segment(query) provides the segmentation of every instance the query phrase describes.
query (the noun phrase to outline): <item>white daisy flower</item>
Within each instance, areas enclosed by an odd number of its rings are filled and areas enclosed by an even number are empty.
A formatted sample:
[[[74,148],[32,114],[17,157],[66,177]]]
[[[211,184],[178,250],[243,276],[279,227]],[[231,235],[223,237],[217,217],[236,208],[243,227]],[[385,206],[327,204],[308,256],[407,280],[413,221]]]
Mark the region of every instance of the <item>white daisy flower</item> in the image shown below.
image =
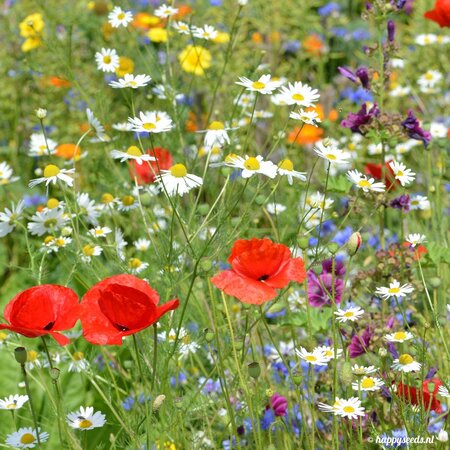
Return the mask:
[[[427,34],[421,34],[417,35],[415,39],[415,43],[422,46],[433,44],[437,42],[437,36],[434,34],[429,33]]]
[[[271,74],[265,74],[260,77],[257,81],[253,81],[245,77],[239,77],[239,81],[234,83],[244,87],[248,90],[257,92],[264,95],[271,94],[274,90],[279,88],[283,83],[282,81],[275,81],[271,80]]]
[[[255,94],[252,92],[243,92],[241,95],[234,100],[234,104],[235,104],[244,108],[247,108],[254,104],[255,98]]]
[[[118,131],[124,132],[131,131],[132,129],[132,125],[128,122],[124,122],[120,123],[117,123],[112,125],[112,128]]]
[[[133,21],[133,16],[131,12],[122,10],[119,6],[115,6],[112,11],[108,14],[108,20],[110,24],[111,24],[113,28],[118,28],[121,26],[127,27],[128,24]]]
[[[251,156],[242,157],[234,154],[230,154],[225,158],[224,165],[235,168],[242,169],[241,177],[245,179],[257,174],[262,174],[271,178],[275,178],[278,172],[277,166],[270,161],[264,161],[262,156],[259,155],[255,157]]]
[[[361,308],[358,306],[354,306],[356,307],[352,307],[345,309],[339,309],[333,313],[337,316],[336,319],[338,322],[343,323],[349,321],[353,322],[358,320],[364,315],[365,311]]]
[[[309,195],[306,199],[306,203],[310,208],[322,210],[323,209],[325,210],[330,209],[334,202],[335,201],[329,198],[325,198],[325,194],[323,194],[318,191],[316,193],[312,194]]]
[[[360,416],[365,416],[364,407],[361,406],[361,400],[357,397],[352,397],[348,399],[337,398],[332,406],[322,403],[318,403],[319,410],[326,412],[332,413],[335,415],[352,419],[356,419]]]
[[[369,376],[365,376],[361,378],[351,384],[354,391],[375,391],[380,390],[383,385],[384,385],[384,381],[381,378]]]
[[[58,208],[49,209],[45,209],[37,212],[31,217],[31,221],[26,225],[31,234],[34,235],[41,236],[45,234],[54,234],[58,230],[64,227],[67,222],[69,218],[64,212],[62,208],[58,207]]]
[[[417,82],[421,88],[427,89],[428,88],[432,89],[442,80],[443,76],[441,72],[435,70],[429,69],[425,74],[421,75],[417,81]]]
[[[438,394],[444,397],[449,398],[450,398],[450,393],[447,387],[445,386],[439,386],[438,390]]]
[[[412,285],[408,283],[401,286],[397,280],[393,280],[388,287],[381,287],[376,289],[376,294],[380,295],[383,299],[387,299],[393,297],[402,297],[414,291],[414,289]]]
[[[125,255],[124,248],[128,245],[128,241],[125,241],[123,233],[121,229],[117,228],[115,231],[115,243],[116,251],[117,255],[122,261],[125,260]]]
[[[212,121],[209,126],[207,130],[197,131],[200,133],[205,133],[204,144],[205,149],[208,151],[215,147],[222,147],[225,145],[230,143],[230,139],[227,132],[235,128],[226,128],[223,122],[217,121]]]
[[[430,125],[429,131],[431,134],[433,138],[442,139],[447,137],[448,129],[443,123],[436,122],[432,122]]]
[[[419,362],[415,361],[413,357],[409,354],[402,354],[398,358],[394,360],[391,366],[392,370],[401,371],[406,373],[418,371],[421,369],[421,365]]]
[[[282,159],[278,164],[278,174],[282,176],[286,176],[288,180],[288,182],[291,186],[293,183],[293,178],[297,178],[301,180],[302,181],[306,181],[306,172],[299,172],[294,170],[293,164],[291,160],[289,159]]]
[[[60,248],[64,248],[72,242],[72,238],[63,236],[57,237],[51,236],[47,236],[44,241],[43,244],[44,249],[47,253],[58,252]]]
[[[369,178],[365,175],[356,170],[352,170],[347,173],[347,177],[357,188],[361,189],[365,192],[373,191],[374,192],[384,192],[385,188],[384,183],[380,182],[375,182],[374,178]]]
[[[129,117],[128,120],[131,125],[131,131],[137,132],[160,133],[169,131],[173,128],[173,124],[171,119],[166,114],[162,114],[158,112],[140,112],[138,117],[133,118]]]
[[[410,209],[413,210],[429,210],[431,207],[430,203],[427,197],[426,196],[418,195],[412,195],[410,199]]]
[[[88,193],[81,193],[77,193],[78,214],[84,217],[89,224],[96,226],[98,223],[98,219],[100,212],[97,207],[94,200],[91,200]]]
[[[89,367],[89,361],[85,359],[84,355],[82,352],[78,351],[72,354],[72,360],[70,364],[69,363],[68,371],[71,372],[81,372],[86,371]]]
[[[156,181],[159,187],[160,191],[166,191],[169,196],[179,195],[182,196],[187,193],[192,189],[200,186],[204,183],[201,177],[188,173],[185,165],[181,164],[175,164],[168,170],[161,170],[159,175],[156,176]]]
[[[174,22],[172,23],[172,27],[181,34],[189,35],[190,33],[190,28],[188,24],[184,22],[180,21],[176,22]]]
[[[216,38],[218,34],[218,31],[213,27],[209,25],[204,25],[204,27],[199,27],[193,26],[192,29],[192,33],[194,37],[207,40],[211,40]]]
[[[421,244],[426,241],[426,236],[418,233],[413,233],[415,234],[409,234],[406,238],[406,242],[410,243],[412,247],[415,247]]]
[[[152,79],[149,75],[141,74],[135,75],[127,73],[123,78],[120,78],[116,81],[111,81],[108,85],[114,88],[131,88],[135,89],[147,86]]]
[[[341,349],[336,349],[336,353],[334,348],[330,346],[320,346],[314,349],[314,351],[315,351],[323,353],[324,357],[330,361],[333,359],[336,359],[342,356],[343,350]]]
[[[106,423],[106,418],[104,414],[98,411],[94,413],[94,407],[81,407],[78,411],[69,413],[67,416],[67,422],[70,427],[81,430],[85,431],[90,430],[101,427]]]
[[[92,111],[88,108],[87,107],[86,112],[88,122],[90,126],[95,133],[98,139],[103,142],[105,141],[109,141],[110,140],[108,136],[106,134],[104,128],[101,124],[99,120],[95,117]]]
[[[410,184],[415,178],[416,174],[409,169],[406,169],[406,167],[403,163],[395,161],[393,161],[389,162],[389,165],[394,173],[395,179],[399,180],[402,186],[404,186]]]
[[[311,352],[309,352],[302,346],[299,351],[297,348],[295,351],[298,357],[312,365],[326,366],[330,360],[329,358],[325,356],[324,352],[317,350],[319,349],[315,349]]]
[[[0,409],[5,410],[13,410],[20,409],[29,399],[28,395],[21,395],[15,394],[17,395],[10,395],[10,396],[3,399],[0,399]]]
[[[282,213],[282,212],[286,211],[287,207],[279,203],[275,203],[271,202],[266,205],[266,210],[267,208],[268,213],[273,215]]]
[[[101,247],[97,245],[86,244],[82,249],[80,254],[82,262],[88,263],[92,261],[92,257],[101,255],[103,251],[102,247]]]
[[[37,437],[39,433],[39,441],[42,443],[46,442],[49,438],[49,434],[46,432],[41,432],[39,427],[37,431],[30,427],[24,427],[15,432],[8,435],[7,436],[5,443],[10,446],[16,448],[34,448],[38,443]]]
[[[352,367],[352,371],[354,375],[359,376],[368,375],[377,372],[378,369],[373,366],[360,366],[356,364]]]
[[[399,331],[397,332],[385,335],[385,339],[389,342],[397,342],[401,343],[410,340],[414,338],[413,334],[409,332],[405,331]]]
[[[280,94],[283,95],[285,103],[288,105],[297,105],[303,107],[309,107],[313,106],[315,102],[317,102],[320,96],[318,89],[313,89],[308,85],[298,81],[299,82],[290,83],[280,89]]]
[[[105,72],[115,72],[119,65],[119,57],[115,49],[108,49],[102,48],[101,52],[96,52],[95,57],[97,64],[98,70]]]
[[[297,112],[292,111],[289,116],[291,118],[295,120],[298,120],[307,124],[317,127],[321,120],[318,114],[315,110],[310,111],[306,111],[302,109],[301,109]]]
[[[174,8],[165,4],[162,4],[161,6],[154,11],[154,15],[160,18],[167,18],[172,16],[178,13],[179,9],[178,8]]]
[[[104,238],[113,231],[108,227],[104,227],[98,226],[89,230],[90,235],[97,238]]]
[[[129,147],[127,151],[125,152],[117,150],[112,150],[110,153],[113,159],[120,159],[120,162],[124,162],[128,160],[135,160],[141,166],[143,162],[156,161],[156,159],[148,154],[143,154],[141,150],[135,145]]]
[[[131,195],[123,195],[118,202],[117,209],[124,212],[130,211],[137,208],[139,205],[139,203],[135,197]]]
[[[397,144],[394,149],[397,155],[402,155],[410,152],[412,148],[420,144],[417,140],[410,139],[405,142]]]
[[[6,185],[16,181],[19,180],[19,177],[13,176],[13,170],[9,165],[9,164],[5,162],[1,162],[0,165],[0,185]]]
[[[42,133],[33,133],[30,137],[30,145],[28,155],[33,157],[38,156],[36,157],[47,155],[52,155],[56,153],[57,143],[53,140],[47,137]]]
[[[16,226],[17,222],[21,217],[25,207],[25,202],[22,200],[15,205],[11,202],[11,209],[7,208],[2,212],[0,212],[0,238],[4,237],[14,230]]]
[[[138,258],[130,258],[128,262],[128,266],[132,274],[138,274],[143,271],[147,268],[149,267],[149,263],[145,262],[143,262]]]
[[[133,244],[138,251],[144,251],[148,250],[151,244],[151,241],[147,239],[143,238],[139,238],[141,239],[136,240]]]
[[[389,95],[392,97],[403,97],[410,94],[411,92],[411,87],[407,86],[399,86],[401,85],[397,86],[389,92]]]
[[[314,149],[315,153],[320,157],[334,164],[345,164],[349,162],[349,154],[339,149],[335,146],[328,142],[321,141],[316,143]]]
[[[30,187],[34,187],[39,184],[44,183],[48,186],[51,184],[56,184],[58,180],[63,182],[72,188],[73,184],[73,178],[68,174],[75,174],[75,168],[69,169],[61,169],[55,165],[49,164],[44,168],[43,177],[41,177],[31,180],[28,185]]]

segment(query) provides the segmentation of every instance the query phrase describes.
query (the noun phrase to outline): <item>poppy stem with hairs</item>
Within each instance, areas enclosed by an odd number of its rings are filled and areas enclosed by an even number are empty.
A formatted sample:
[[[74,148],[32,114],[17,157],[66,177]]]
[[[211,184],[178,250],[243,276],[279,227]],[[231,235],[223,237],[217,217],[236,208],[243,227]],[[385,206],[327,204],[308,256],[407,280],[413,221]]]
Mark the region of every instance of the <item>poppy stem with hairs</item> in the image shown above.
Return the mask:
[[[156,377],[157,357],[157,345],[158,341],[157,334],[157,326],[156,324],[157,323],[153,324],[153,362],[152,366],[153,371],[152,374],[151,387],[152,393],[154,388]]]

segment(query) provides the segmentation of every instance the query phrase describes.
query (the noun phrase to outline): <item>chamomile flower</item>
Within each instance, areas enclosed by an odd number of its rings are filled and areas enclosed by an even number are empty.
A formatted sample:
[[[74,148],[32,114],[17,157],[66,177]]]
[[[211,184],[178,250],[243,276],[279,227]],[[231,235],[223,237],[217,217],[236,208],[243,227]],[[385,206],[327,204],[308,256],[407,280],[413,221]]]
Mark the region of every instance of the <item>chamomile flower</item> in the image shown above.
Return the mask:
[[[338,322],[342,323],[349,322],[347,321],[353,322],[358,320],[364,315],[365,311],[361,308],[358,306],[354,306],[356,307],[352,307],[345,309],[339,309],[333,313],[337,316],[336,319]]]
[[[92,225],[96,226],[98,223],[98,219],[100,212],[97,207],[94,200],[91,200],[88,193],[83,193],[79,192],[77,195],[78,212],[80,216],[84,217],[87,222]]]
[[[179,195],[182,196],[191,190],[202,185],[203,181],[201,177],[188,173],[185,165],[179,163],[174,165],[168,170],[161,170],[159,175],[156,176],[156,180],[161,191],[166,191],[169,196]]]
[[[380,390],[384,383],[382,379],[377,377],[367,376],[363,376],[365,377],[360,378],[356,381],[352,383],[352,386],[353,390],[358,391],[375,391]]]
[[[43,177],[36,178],[30,181],[28,187],[36,187],[38,184],[45,183],[47,187],[50,184],[55,184],[59,181],[63,182],[69,186],[73,186],[73,179],[70,175],[75,173],[75,169],[61,169],[55,165],[49,164],[44,168]]]
[[[429,33],[427,34],[421,34],[417,35],[415,39],[415,43],[422,46],[433,44],[437,42],[437,36],[434,34]]]
[[[390,342],[397,342],[401,343],[410,340],[414,337],[412,333],[405,331],[401,330],[403,331],[400,331],[385,335],[384,339]]]
[[[80,255],[83,262],[87,263],[91,262],[92,258],[92,257],[101,255],[103,251],[102,247],[101,247],[97,245],[86,244],[82,249]]]
[[[235,99],[234,104],[235,104],[244,108],[248,108],[249,107],[254,103],[255,99],[255,94],[252,92],[243,92],[240,96]]]
[[[28,351],[27,352],[27,357],[26,361],[25,366],[27,370],[31,370],[35,368],[39,368],[42,367],[42,363],[40,359],[41,355],[36,351],[34,350],[30,350]]]
[[[37,437],[39,433],[39,441],[42,443],[46,442],[49,438],[49,434],[46,432],[41,432],[39,427],[37,431],[30,427],[24,427],[26,428],[21,428],[17,431],[8,435],[5,442],[8,445],[15,448],[34,448],[38,443]]]
[[[298,357],[303,360],[312,365],[322,366],[326,366],[330,360],[329,358],[325,356],[324,352],[317,350],[319,349],[315,349],[311,352],[309,352],[302,346],[299,351],[297,348],[295,351]]]
[[[396,358],[391,366],[393,370],[407,373],[412,372],[418,371],[421,369],[421,365],[419,362],[415,361],[413,357],[409,354],[403,354]]]
[[[117,209],[120,211],[127,212],[137,208],[139,205],[139,203],[135,197],[131,195],[125,195],[120,198],[118,202]]]
[[[430,125],[429,133],[430,132],[433,138],[442,139],[447,137],[448,129],[448,128],[445,124],[437,122],[432,122]]]
[[[28,395],[21,395],[15,394],[17,395],[10,395],[10,396],[3,399],[0,399],[0,409],[5,410],[13,410],[20,409],[29,399]]]
[[[140,132],[156,133],[160,133],[169,131],[173,128],[173,124],[171,119],[164,112],[164,114],[157,112],[140,112],[138,117],[133,118],[129,117],[128,120],[131,126],[131,131]]]
[[[209,25],[204,25],[204,27],[199,27],[193,26],[192,29],[192,33],[194,37],[207,40],[212,40],[216,38],[218,34],[218,31],[213,27]]]
[[[422,89],[432,89],[440,82],[443,77],[442,73],[438,71],[429,69],[425,74],[421,75],[417,81],[419,85]]]
[[[351,419],[356,419],[361,416],[365,416],[365,409],[361,405],[361,400],[357,397],[353,397],[346,399],[336,398],[335,402],[332,406],[322,403],[318,403],[318,407],[321,411],[333,413],[335,415]]]
[[[172,16],[178,13],[179,10],[176,8],[174,8],[163,3],[160,7],[155,10],[154,15],[160,18],[167,18]]]
[[[45,209],[37,212],[31,217],[31,221],[27,225],[29,232],[33,235],[41,236],[45,234],[55,234],[56,231],[64,227],[67,222],[69,218],[64,212],[62,208],[58,207],[58,208],[49,209]]]
[[[115,72],[117,68],[118,68],[120,64],[120,60],[118,55],[115,49],[108,49],[102,48],[101,52],[96,52],[95,57],[97,64],[98,70],[105,72]]]
[[[320,157],[328,161],[333,164],[347,164],[349,161],[349,155],[336,147],[332,144],[328,142],[321,141],[316,143],[314,149],[315,153]]]
[[[81,430],[86,431],[101,427],[106,424],[106,418],[104,414],[98,411],[94,413],[94,407],[81,407],[78,411],[69,413],[67,416],[67,422],[70,427]]]
[[[223,122],[217,121],[211,122],[206,131],[200,131],[201,133],[205,132],[204,145],[205,149],[208,151],[217,146],[222,147],[225,145],[230,143],[230,139],[227,132],[234,128],[226,128]]]
[[[148,75],[142,74],[135,75],[127,73],[123,78],[119,78],[117,81],[111,81],[108,85],[114,88],[131,88],[136,89],[142,87],[144,87],[148,85],[152,78]]]
[[[394,173],[395,179],[399,180],[402,186],[405,186],[411,183],[415,178],[415,173],[410,170],[412,169],[406,169],[406,166],[402,163],[398,162],[394,160],[394,161],[389,162],[389,165],[393,172]]]
[[[438,394],[444,397],[449,398],[450,398],[450,393],[447,387],[445,386],[439,386],[438,390]]]
[[[2,212],[0,212],[0,238],[4,237],[14,230],[17,224],[17,222],[21,217],[25,207],[25,202],[22,200],[15,205],[13,202],[11,205],[11,209],[7,208]]]
[[[138,251],[144,251],[148,250],[151,244],[151,241],[147,239],[143,238],[139,238],[141,239],[136,240],[133,244]]]
[[[116,123],[112,125],[112,128],[118,131],[125,132],[131,131],[132,129],[132,125],[128,122],[123,122],[119,123]]]
[[[112,27],[114,28],[118,28],[121,26],[127,27],[128,24],[133,20],[133,16],[131,12],[122,10],[119,6],[115,6],[112,11],[108,14],[108,20]]]
[[[298,120],[307,124],[317,127],[321,120],[318,114],[315,110],[307,111],[301,109],[297,112],[292,111],[289,116],[291,118],[295,120]]]
[[[380,287],[376,289],[376,294],[381,295],[383,299],[387,299],[393,297],[402,297],[414,291],[414,289],[412,285],[408,283],[401,286],[397,280],[393,280],[388,287]]]
[[[314,351],[323,353],[324,357],[329,360],[336,359],[342,356],[343,350],[341,349],[336,349],[336,352],[333,347],[329,346],[320,346],[316,348],[315,347]]]
[[[117,255],[122,261],[125,260],[125,254],[124,249],[128,244],[128,243],[124,238],[123,231],[119,228],[118,227],[115,231],[115,243],[116,251]]]
[[[148,268],[149,264],[149,263],[141,261],[139,258],[130,258],[128,262],[128,266],[132,274],[138,274]]]
[[[377,368],[374,366],[360,366],[356,364],[353,366],[352,367],[352,371],[355,376],[362,376],[371,374],[377,372]]]
[[[33,157],[37,156],[37,157],[45,155],[53,155],[56,151],[57,143],[53,140],[47,137],[41,133],[33,133],[30,137],[30,145],[28,155]]]
[[[257,81],[253,81],[245,77],[239,77],[239,81],[235,83],[244,87],[248,90],[257,92],[264,95],[271,94],[275,90],[279,88],[283,83],[282,81],[275,81],[271,80],[271,74],[265,74],[260,77]]]
[[[369,178],[365,175],[361,174],[358,170],[352,170],[347,173],[347,177],[357,188],[361,189],[365,192],[373,191],[374,192],[382,192],[386,189],[384,183],[380,182],[375,182],[374,178]]]
[[[410,199],[410,209],[413,210],[429,210],[431,206],[429,201],[427,197],[426,196],[418,195],[412,195]]]
[[[172,27],[181,34],[189,35],[190,33],[190,28],[188,24],[184,22],[180,21],[176,22],[174,22],[172,23]]]
[[[242,157],[234,154],[230,154],[225,158],[224,165],[231,167],[238,168],[242,170],[241,176],[245,179],[257,174],[261,174],[267,176],[272,179],[276,177],[278,170],[277,166],[270,161],[264,161],[262,156],[259,155],[255,157],[251,156]]]
[[[72,238],[63,236],[57,237],[51,236],[47,236],[44,240],[43,245],[44,249],[42,249],[48,253],[57,252],[58,252],[60,248],[64,248],[72,242]]]
[[[389,92],[389,95],[393,97],[403,97],[410,94],[411,92],[411,88],[408,86],[399,86],[401,85],[397,86]]]
[[[86,371],[89,367],[89,362],[85,357],[83,352],[77,351],[72,354],[72,360],[70,364],[69,363],[68,371],[71,372],[81,372]]]
[[[128,148],[126,152],[121,151],[117,150],[112,150],[110,153],[113,159],[120,159],[120,162],[124,162],[128,160],[135,160],[140,166],[145,162],[153,161],[157,160],[149,154],[143,154],[141,150],[136,146],[133,145]]]
[[[288,182],[291,186],[293,183],[293,178],[297,178],[301,180],[302,181],[306,181],[306,173],[304,172],[299,172],[294,170],[293,162],[289,159],[282,159],[278,164],[278,174],[282,176],[286,176],[288,180]]]
[[[13,176],[13,170],[9,165],[9,164],[5,162],[1,162],[0,165],[0,185],[5,185],[10,184],[20,179],[16,176]]]
[[[90,235],[96,238],[107,238],[105,237],[113,231],[108,227],[105,227],[97,226],[97,227],[90,229],[89,232]]]
[[[310,86],[299,81],[300,82],[289,83],[288,86],[285,86],[280,89],[280,93],[284,98],[285,103],[288,105],[297,105],[303,107],[309,107],[313,106],[315,102],[317,102],[320,96],[317,89],[312,89]]]
[[[266,205],[267,212],[272,215],[280,214],[288,209],[284,205],[279,203],[275,203],[271,202]]]
[[[406,238],[406,242],[410,243],[412,247],[415,247],[421,244],[426,241],[426,236],[418,233],[413,233],[415,234],[409,234]]]

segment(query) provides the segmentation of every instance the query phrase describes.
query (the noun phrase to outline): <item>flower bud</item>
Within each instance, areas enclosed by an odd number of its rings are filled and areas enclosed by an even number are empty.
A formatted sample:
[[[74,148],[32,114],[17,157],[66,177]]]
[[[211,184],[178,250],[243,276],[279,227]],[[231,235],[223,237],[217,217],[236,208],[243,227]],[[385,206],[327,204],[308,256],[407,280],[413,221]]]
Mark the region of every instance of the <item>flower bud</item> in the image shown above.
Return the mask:
[[[268,388],[265,392],[267,397],[271,398],[274,394],[274,391],[270,388]]]
[[[260,366],[258,362],[252,362],[248,364],[248,372],[251,377],[255,379],[257,379],[259,376],[261,372],[261,370]]]
[[[448,442],[448,432],[443,429],[441,429],[436,437],[438,441],[443,442]]]
[[[350,237],[347,242],[347,251],[349,255],[350,256],[354,256],[358,251],[361,245],[362,241],[362,240],[361,236],[359,232],[354,232]]]
[[[298,238],[297,241],[299,248],[303,250],[307,249],[309,245],[309,240],[307,237],[303,236],[302,236]]]
[[[378,352],[379,356],[382,357],[386,357],[387,355],[387,350],[384,348],[380,348]]]
[[[301,384],[302,380],[302,376],[301,372],[294,372],[292,375],[292,380],[295,385],[299,386]]]
[[[339,246],[338,244],[334,242],[330,242],[327,246],[327,248],[332,255],[335,255],[337,252],[339,248]]]
[[[207,259],[203,259],[200,263],[200,267],[202,271],[207,272],[208,272],[212,269],[213,265],[211,261],[212,260]]]
[[[387,25],[388,38],[389,42],[394,42],[395,36],[395,22],[392,20],[388,20]]]
[[[441,284],[441,279],[437,277],[433,277],[428,280],[428,281],[431,287],[434,288],[438,288]]]
[[[50,376],[52,380],[56,382],[58,379],[60,375],[60,369],[53,367],[50,371]]]
[[[352,382],[352,367],[351,362],[347,361],[345,362],[344,362],[340,370],[340,380],[344,386],[350,386]]]
[[[42,120],[43,119],[47,116],[47,110],[43,108],[38,108],[35,112],[36,115],[38,119]]]
[[[18,363],[22,365],[27,361],[27,352],[25,348],[23,347],[16,347],[14,351],[15,358]]]
[[[156,397],[153,403],[152,408],[153,412],[154,412],[158,411],[164,402],[166,397],[165,395],[161,394]]]
[[[207,215],[210,210],[211,209],[209,205],[205,203],[203,203],[198,206],[197,210],[200,215]]]
[[[214,339],[214,334],[210,329],[206,328],[204,331],[205,340],[209,343],[213,341]]]

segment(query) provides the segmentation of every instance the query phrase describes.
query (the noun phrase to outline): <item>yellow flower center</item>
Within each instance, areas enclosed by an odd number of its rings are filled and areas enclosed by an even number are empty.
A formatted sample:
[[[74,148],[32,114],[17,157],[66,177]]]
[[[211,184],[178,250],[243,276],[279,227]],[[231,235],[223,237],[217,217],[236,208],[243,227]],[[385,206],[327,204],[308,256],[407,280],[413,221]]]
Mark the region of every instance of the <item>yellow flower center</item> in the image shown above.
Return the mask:
[[[122,204],[125,206],[130,206],[134,204],[135,200],[133,196],[127,195],[123,197],[122,198]]]
[[[252,83],[252,88],[258,90],[264,89],[266,85],[263,83],[259,81],[257,81]]]
[[[106,193],[102,195],[101,199],[102,203],[111,203],[114,199],[114,198],[111,193]]]
[[[351,311],[346,311],[348,312],[345,312],[343,316],[346,317],[353,317],[354,315],[355,314]]]
[[[122,12],[116,17],[120,20],[123,20],[125,18],[125,14],[126,13]]]
[[[85,429],[90,427],[94,424],[92,422],[86,419],[84,419],[79,422],[79,427]]]
[[[364,179],[363,179],[358,182],[358,186],[362,188],[367,188],[371,186],[369,182],[370,181],[368,181]]]
[[[225,162],[228,163],[232,163],[236,160],[237,156],[236,154],[232,153],[228,154],[225,158]]]
[[[343,411],[347,413],[351,413],[355,412],[355,408],[351,406],[345,406],[343,409]]]
[[[11,403],[6,405],[6,409],[15,409],[17,408],[17,404],[15,403]]]
[[[8,336],[8,334],[4,332],[0,332],[0,342],[6,340],[6,339]]]
[[[211,130],[223,130],[225,127],[223,123],[219,121],[214,121],[209,125],[208,129]]]
[[[135,269],[139,268],[142,264],[142,261],[140,259],[136,258],[131,258],[129,261],[129,267]]]
[[[54,198],[50,198],[47,203],[47,207],[50,209],[54,209],[54,208],[58,207],[60,202],[56,199]]]
[[[99,228],[101,229],[96,229],[95,231],[95,235],[103,235],[104,233],[103,229]]]
[[[365,389],[371,388],[375,386],[375,383],[372,378],[368,377],[369,378],[364,378],[361,384],[361,387]]]
[[[154,123],[150,123],[146,122],[148,123],[143,123],[142,127],[146,130],[152,130],[156,128],[156,125]]]
[[[58,238],[55,240],[55,244],[59,247],[64,247],[66,245],[66,241],[62,238]]]
[[[329,153],[325,155],[327,159],[331,160],[335,160],[337,159],[335,155],[331,153]]]
[[[178,178],[182,178],[186,176],[187,174],[187,170],[184,164],[176,164],[170,168],[170,172],[172,176]]]
[[[390,294],[396,294],[400,292],[400,288],[398,287],[392,287],[394,288],[390,288],[389,291]]]
[[[281,161],[280,162],[278,165],[279,168],[283,170],[292,171],[294,169],[292,161],[289,159],[285,159]]]
[[[23,434],[20,440],[21,443],[24,444],[30,444],[34,442],[35,442],[36,438],[30,433],[27,433]]]
[[[103,57],[103,62],[106,64],[110,64],[111,62],[111,57],[108,55],[107,55]]]
[[[400,177],[404,175],[404,173],[403,172],[399,170],[396,174],[397,177]]]
[[[45,221],[44,220],[43,226],[47,228],[52,228],[57,225],[57,220],[55,219],[49,219]]]
[[[130,146],[127,151],[127,154],[133,156],[141,156],[142,154],[141,150],[136,146]]]
[[[246,169],[255,171],[260,169],[260,164],[256,157],[249,157],[244,163],[245,170]]]
[[[296,101],[303,101],[305,98],[302,94],[296,93],[292,95],[292,99]]]
[[[394,333],[394,339],[398,340],[402,340],[406,339],[407,336],[405,332],[401,331],[402,332],[398,332]]]
[[[54,236],[47,236],[44,240],[44,244],[48,244],[52,242],[55,239]]]
[[[317,361],[317,358],[313,355],[307,355],[305,359],[308,361],[313,362]]]
[[[425,75],[425,79],[427,80],[431,80],[433,79],[433,75],[430,73],[426,73]]]
[[[27,360],[28,362],[32,362],[36,361],[38,357],[38,353],[36,351],[32,350],[31,350],[27,352]]]
[[[73,359],[77,361],[83,360],[84,359],[84,355],[83,352],[75,352],[73,355]]]
[[[348,149],[352,151],[354,151],[356,149],[356,145],[353,143],[349,143],[348,145]]]
[[[408,354],[402,354],[401,356],[400,354],[399,360],[400,364],[405,365],[406,365],[410,364],[414,362],[414,360],[412,356]]]
[[[57,166],[50,164],[51,165],[47,165],[44,170],[44,177],[47,178],[53,177],[58,175],[60,173],[60,169]]]

